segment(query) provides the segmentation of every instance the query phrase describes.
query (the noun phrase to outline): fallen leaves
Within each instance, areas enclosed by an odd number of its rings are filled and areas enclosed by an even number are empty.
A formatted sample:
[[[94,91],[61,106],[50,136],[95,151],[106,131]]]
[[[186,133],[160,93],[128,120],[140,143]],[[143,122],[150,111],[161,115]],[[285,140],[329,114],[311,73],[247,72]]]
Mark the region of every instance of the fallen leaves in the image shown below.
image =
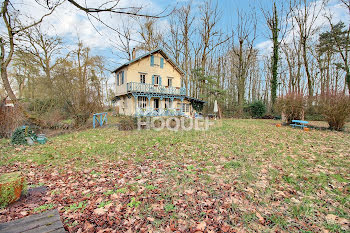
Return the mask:
[[[205,221],[200,222],[198,225],[197,223],[196,230],[200,231],[204,231],[205,230],[207,225]]]
[[[327,214],[325,218],[328,224],[339,224],[344,227],[342,228],[348,229],[350,228],[349,223],[350,225],[350,221],[348,219],[339,217],[333,214]]]
[[[230,232],[310,231],[319,232],[324,230],[323,222],[338,225],[347,231],[350,222],[346,219],[335,215],[334,206],[346,213],[346,208],[339,200],[344,200],[347,194],[346,184],[349,179],[346,154],[349,144],[343,143],[349,141],[349,136],[332,134],[332,138],[339,138],[338,142],[333,142],[335,155],[322,153],[323,144],[327,143],[328,133],[319,138],[316,130],[312,137],[305,138],[299,131],[282,131],[277,134],[262,121],[226,121],[227,125],[216,131],[208,131],[204,137],[193,132],[168,134],[167,132],[149,132],[141,137],[137,131],[120,138],[120,132],[103,129],[103,132],[76,133],[71,141],[59,138],[53,140],[57,153],[61,153],[61,161],[49,161],[48,165],[40,165],[34,162],[47,157],[33,157],[37,154],[44,152],[45,148],[31,148],[33,152],[26,152],[25,148],[17,152],[36,160],[12,164],[0,168],[6,171],[22,169],[26,171],[28,183],[34,185],[42,183],[48,186],[48,192],[36,203],[24,202],[19,205],[0,210],[0,223],[33,214],[33,209],[44,205],[53,204],[58,207],[66,229],[72,232]],[[313,209],[302,208],[306,199],[311,203]],[[104,143],[114,141],[119,145],[112,147]],[[329,189],[336,189],[333,198],[329,194]],[[224,168],[230,161],[235,161],[230,168]],[[304,193],[315,188],[315,193]],[[327,180],[327,186],[322,186],[323,180]],[[316,203],[324,203],[321,207]]]
[[[28,212],[26,211],[22,211],[19,213],[23,216],[27,216],[28,214]]]
[[[255,213],[257,218],[258,218],[259,223],[263,225],[265,224],[265,220],[261,215],[259,212],[257,212]]]

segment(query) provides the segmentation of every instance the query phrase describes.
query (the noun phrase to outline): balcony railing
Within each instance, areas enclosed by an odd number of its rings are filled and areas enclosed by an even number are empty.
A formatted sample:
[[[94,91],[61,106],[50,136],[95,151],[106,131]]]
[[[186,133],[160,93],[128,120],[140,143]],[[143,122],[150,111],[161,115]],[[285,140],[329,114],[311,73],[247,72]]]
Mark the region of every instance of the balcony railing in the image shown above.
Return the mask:
[[[158,109],[152,108],[146,107],[148,108],[139,108],[139,106],[136,110],[135,116],[139,117],[156,116],[185,116],[185,113],[180,109],[171,108],[167,109],[160,108]]]
[[[131,92],[148,93],[164,94],[171,95],[186,95],[186,88],[168,87],[160,85],[146,84],[144,83],[130,82],[128,83],[127,84],[127,92]]]

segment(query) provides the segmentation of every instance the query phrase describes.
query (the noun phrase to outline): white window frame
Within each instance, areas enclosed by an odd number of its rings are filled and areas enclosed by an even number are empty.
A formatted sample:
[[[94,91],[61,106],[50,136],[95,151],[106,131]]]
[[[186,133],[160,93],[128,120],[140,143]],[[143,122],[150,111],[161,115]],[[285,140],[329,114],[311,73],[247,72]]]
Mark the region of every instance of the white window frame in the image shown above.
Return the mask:
[[[146,81],[146,74],[140,73],[140,83],[144,83],[145,85]]]
[[[127,74],[123,71],[120,71],[119,73],[118,71],[117,78],[118,79],[117,84],[119,83],[118,87],[119,86],[120,86],[124,84],[125,82],[125,77],[126,79],[125,74]],[[122,77],[122,72],[124,72],[124,80]]]
[[[186,113],[190,112],[190,104],[186,104]]]
[[[138,107],[142,109],[147,107],[147,101],[148,101],[146,96],[139,96],[137,100],[138,102]]]
[[[168,87],[172,87],[173,85],[173,78],[172,77],[168,77],[168,79],[167,83]]]
[[[190,112],[190,104],[185,103],[181,102],[178,102],[177,110],[178,109],[182,110],[180,111],[186,113]]]
[[[158,75],[154,75],[154,85],[159,85],[159,80],[160,76]]]
[[[154,56],[154,66],[160,66],[160,57],[156,56]]]
[[[169,98],[165,98],[164,101],[165,101],[165,105],[164,105],[166,109],[168,109],[172,108],[171,104],[172,105],[171,99]]]

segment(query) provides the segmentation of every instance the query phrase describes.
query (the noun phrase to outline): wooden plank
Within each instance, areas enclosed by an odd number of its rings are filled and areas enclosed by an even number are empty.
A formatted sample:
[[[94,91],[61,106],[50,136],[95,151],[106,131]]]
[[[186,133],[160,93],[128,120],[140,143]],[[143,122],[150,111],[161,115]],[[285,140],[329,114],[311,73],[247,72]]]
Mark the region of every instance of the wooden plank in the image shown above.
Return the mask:
[[[39,224],[41,225],[35,228],[30,230],[24,231],[24,233],[36,233],[40,232],[46,233],[62,229],[64,230],[64,229],[60,220],[58,220],[49,224],[44,224],[46,225]]]
[[[55,209],[38,214],[29,216],[25,218],[20,219],[5,223],[0,224],[0,232],[7,233],[15,233],[19,232],[32,233],[37,233],[60,232],[66,232],[63,227],[58,211]]]

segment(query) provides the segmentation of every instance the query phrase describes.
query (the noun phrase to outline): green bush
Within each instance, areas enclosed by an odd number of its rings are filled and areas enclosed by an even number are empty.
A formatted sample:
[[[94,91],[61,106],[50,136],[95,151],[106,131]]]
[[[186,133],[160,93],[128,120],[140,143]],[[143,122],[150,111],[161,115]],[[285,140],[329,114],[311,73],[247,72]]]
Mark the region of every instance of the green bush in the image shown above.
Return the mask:
[[[249,110],[250,115],[254,118],[261,118],[265,115],[266,111],[266,107],[264,103],[261,101],[256,101],[251,104],[250,104],[248,108]]]
[[[37,137],[33,129],[29,127],[23,127],[21,126],[16,129],[12,135],[11,142],[14,145],[24,145],[28,144],[26,138],[27,137],[33,138],[31,139],[34,141],[35,141]]]

